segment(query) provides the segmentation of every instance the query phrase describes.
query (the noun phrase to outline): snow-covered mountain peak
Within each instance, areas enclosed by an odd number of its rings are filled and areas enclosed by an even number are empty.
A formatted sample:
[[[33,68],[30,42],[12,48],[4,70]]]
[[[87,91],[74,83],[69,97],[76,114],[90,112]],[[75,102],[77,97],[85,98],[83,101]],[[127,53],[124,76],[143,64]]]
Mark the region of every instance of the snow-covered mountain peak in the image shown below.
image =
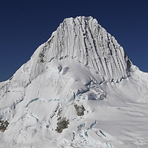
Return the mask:
[[[0,83],[0,148],[33,148],[45,148],[49,147],[56,148],[104,148],[136,148],[134,147],[144,148],[148,146],[147,122],[148,120],[147,108],[148,92],[148,75],[142,72],[135,66],[131,62],[121,46],[118,43],[115,38],[108,33],[105,29],[98,24],[97,20],[90,17],[79,16],[75,18],[68,18],[63,21],[47,41],[38,47],[28,62],[21,66],[11,78],[4,82]]]
[[[123,78],[127,77],[129,74],[132,63],[131,62],[125,53],[122,47],[117,43],[116,39],[112,36],[103,28],[98,24],[97,20],[92,18],[93,17],[82,17],[80,16],[75,18],[70,18],[64,19],[64,20],[57,29],[52,35],[50,39],[40,48],[40,51],[37,51],[38,57],[33,64],[37,65],[37,63],[42,63],[37,66],[36,65],[33,69],[31,73],[32,77],[37,77],[33,73],[34,71],[38,71],[37,75],[44,69],[40,70],[38,70],[42,67],[43,68],[44,66],[38,66],[41,65],[45,65],[45,63],[54,59],[60,60],[65,59],[76,59],[90,69],[94,70],[100,77],[100,79],[104,80],[119,81]]]

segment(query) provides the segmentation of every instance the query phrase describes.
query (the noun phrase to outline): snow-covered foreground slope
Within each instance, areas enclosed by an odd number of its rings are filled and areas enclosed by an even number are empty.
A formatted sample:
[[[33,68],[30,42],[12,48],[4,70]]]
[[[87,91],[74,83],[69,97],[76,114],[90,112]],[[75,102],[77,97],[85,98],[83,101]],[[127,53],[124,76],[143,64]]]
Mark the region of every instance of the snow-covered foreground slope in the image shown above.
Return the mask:
[[[20,67],[20,69],[9,80],[0,83],[0,148],[58,148],[116,148],[148,148],[148,74],[142,72],[135,66],[131,62],[125,53],[123,49],[112,36],[91,17],[78,17],[74,19],[73,18],[65,19],[47,42],[41,45],[35,52],[29,61]]]

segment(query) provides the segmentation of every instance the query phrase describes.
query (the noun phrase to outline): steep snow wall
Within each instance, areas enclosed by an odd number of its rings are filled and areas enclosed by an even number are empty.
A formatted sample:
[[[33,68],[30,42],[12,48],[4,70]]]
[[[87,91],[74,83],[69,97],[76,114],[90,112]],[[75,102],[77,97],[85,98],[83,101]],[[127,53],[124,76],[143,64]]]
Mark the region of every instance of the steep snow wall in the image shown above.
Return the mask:
[[[29,66],[31,68],[29,74],[31,79],[33,79],[37,76],[44,71],[44,66],[45,68],[46,63],[54,59],[59,59],[57,60],[68,58],[73,59],[75,58],[85,65],[91,69],[95,70],[100,76],[104,80],[109,80],[116,81],[128,76],[130,71],[130,68],[132,64],[121,46],[117,43],[116,39],[112,36],[103,28],[98,24],[97,20],[90,17],[78,17],[74,18],[69,18],[64,20],[57,29],[52,35],[50,39],[37,50],[32,57],[34,61],[30,63]]]
[[[116,39],[112,36],[103,28],[98,24],[97,20],[92,18],[93,17],[78,17],[76,18],[69,18],[64,20],[60,25],[57,30],[53,33],[52,37],[48,40],[48,44],[50,44],[46,47],[49,48],[48,59],[49,60],[53,59],[53,58],[57,59],[68,58],[76,58],[90,68],[94,69],[97,73],[99,73],[102,78],[106,80],[118,80],[129,75],[130,68],[131,66],[131,62],[124,51],[122,47],[117,43]]]

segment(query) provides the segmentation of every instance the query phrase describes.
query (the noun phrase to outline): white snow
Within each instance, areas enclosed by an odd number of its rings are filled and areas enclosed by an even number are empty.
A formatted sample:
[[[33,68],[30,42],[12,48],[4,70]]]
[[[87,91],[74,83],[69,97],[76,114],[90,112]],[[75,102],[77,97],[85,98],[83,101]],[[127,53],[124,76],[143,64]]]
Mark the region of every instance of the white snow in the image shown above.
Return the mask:
[[[34,53],[30,60],[19,68],[11,79],[0,83],[0,121],[7,121],[10,123],[4,133],[0,132],[0,148],[48,148],[99,148],[148,148],[148,74],[142,72],[135,66],[134,66],[125,53],[123,49],[118,43],[115,38],[110,35],[106,30],[99,25],[97,21],[91,17],[78,17],[65,19],[47,42],[41,45]]]

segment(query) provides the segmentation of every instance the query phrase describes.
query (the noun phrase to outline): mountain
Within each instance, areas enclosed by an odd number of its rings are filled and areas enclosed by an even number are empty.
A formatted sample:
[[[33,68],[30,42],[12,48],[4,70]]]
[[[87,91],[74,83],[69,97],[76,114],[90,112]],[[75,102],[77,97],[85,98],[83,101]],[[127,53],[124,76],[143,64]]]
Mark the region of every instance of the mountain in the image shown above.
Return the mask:
[[[38,47],[28,62],[21,66],[12,77],[8,80],[0,83],[0,148],[50,148],[124,148],[147,148],[148,146],[148,74],[140,71],[130,60],[123,49],[119,44],[114,37],[109,34],[105,29],[98,24],[97,20],[90,17],[77,17],[75,18],[68,18],[63,21],[57,29],[45,43]]]

